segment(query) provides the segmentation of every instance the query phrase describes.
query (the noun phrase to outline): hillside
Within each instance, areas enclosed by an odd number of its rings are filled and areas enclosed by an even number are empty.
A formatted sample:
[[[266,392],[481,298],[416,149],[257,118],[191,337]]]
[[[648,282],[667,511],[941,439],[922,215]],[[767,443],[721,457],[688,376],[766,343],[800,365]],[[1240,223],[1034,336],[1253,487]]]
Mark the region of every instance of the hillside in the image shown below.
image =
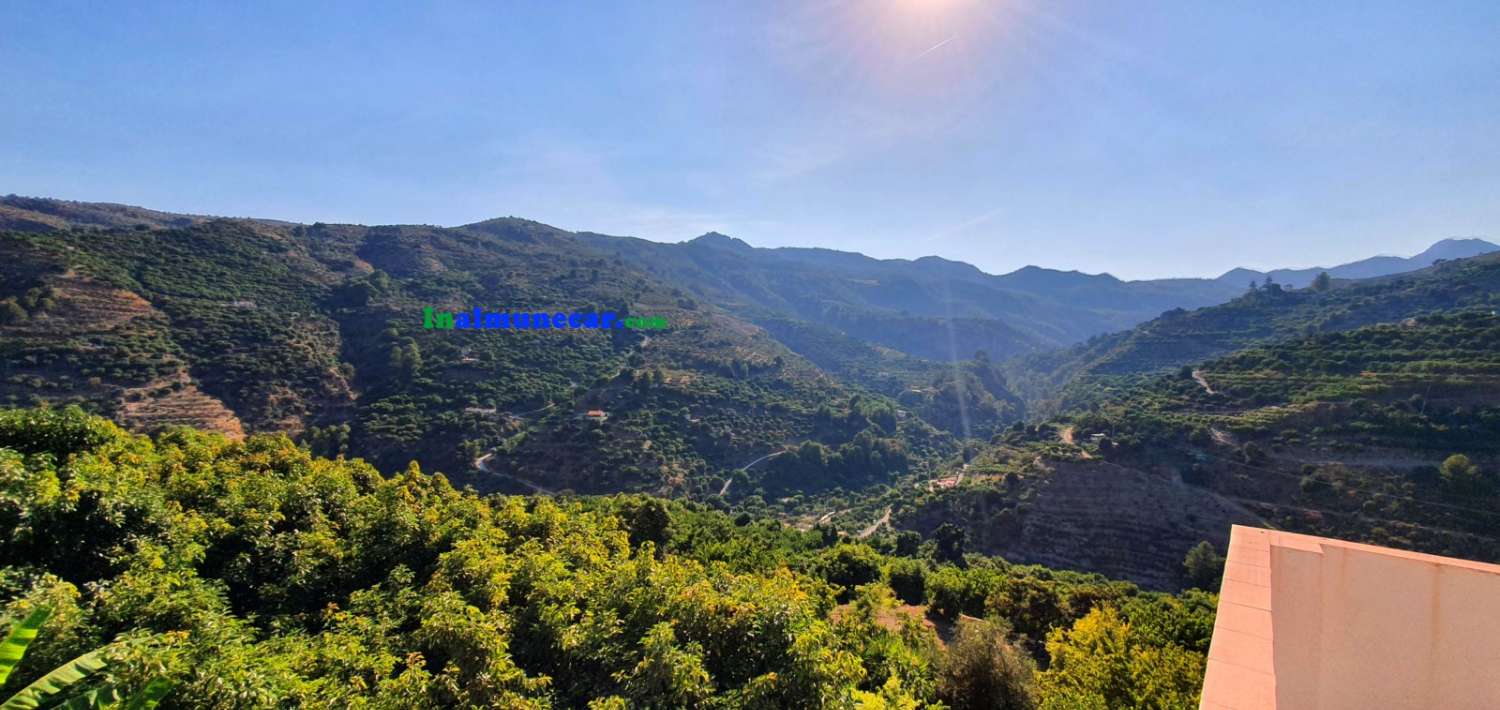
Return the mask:
[[[221,218],[212,216],[163,212],[135,206],[112,203],[84,202],[11,195],[0,196],[0,231],[44,232],[78,227],[119,229],[185,227]],[[270,225],[290,225],[290,223],[273,220],[249,220]]]
[[[97,659],[53,681],[66,692],[106,697],[164,683],[163,708],[387,707],[622,708],[949,708],[1122,707],[1149,698],[1158,708],[1191,708],[1197,701],[1217,598],[1196,589],[1178,596],[1144,592],[1127,583],[971,555],[950,538],[863,544],[677,502],[639,496],[571,499],[478,496],[414,465],[387,477],[363,461],[317,459],[284,437],[256,435],[239,441],[182,428],[148,440],[76,411],[0,410],[0,625],[9,628],[41,607],[51,612],[0,693],[7,696],[63,662],[99,648]]]
[[[708,234],[680,244],[666,244],[637,239],[582,233],[577,237],[598,250],[618,257],[752,321],[791,318],[830,327],[867,342],[944,362],[982,350],[999,359],[1077,342],[1092,335],[1128,327],[1171,308],[1209,305],[1229,298],[1243,288],[1203,279],[1124,282],[1108,275],[1091,275],[1030,267],[1002,276],[987,274],[970,265],[935,257],[878,260],[860,254],[822,249],[791,248],[761,249],[724,235]]]
[[[981,550],[1020,559],[1126,576],[1149,586],[1171,586],[1181,555],[1197,537],[1222,547],[1228,523],[1239,522],[1470,559],[1500,562],[1500,324],[1492,309],[1454,309],[1392,323],[1304,337],[1241,351],[1164,374],[1116,380],[1113,391],[1099,391],[1089,407],[1061,420],[1011,430],[973,459],[966,483],[899,501],[894,525],[926,531],[945,521],[962,521]],[[1446,268],[1482,272],[1493,267],[1483,262]]]
[[[278,431],[301,437],[320,452],[357,454],[389,467],[414,459],[458,474],[483,489],[532,487],[602,491],[637,489],[706,496],[731,469],[784,443],[817,440],[836,447],[852,440],[858,429],[820,427],[813,419],[821,407],[845,405],[857,392],[780,345],[764,331],[582,247],[562,231],[524,220],[499,219],[455,229],[416,226],[288,225],[260,221],[210,220],[179,227],[85,228],[1,234],[0,398],[13,404],[76,402],[144,432],[183,423],[227,432]],[[660,316],[672,326],[664,331],[446,331],[423,329],[423,307],[598,312]],[[951,447],[944,435],[915,420],[875,437],[903,452],[902,470]],[[611,411],[602,425],[581,420],[582,412],[600,406]],[[486,471],[475,467],[486,453]]]
[[[1065,410],[1086,404],[1092,390],[1113,385],[1113,378],[1172,369],[1247,347],[1315,333],[1336,332],[1378,323],[1391,323],[1415,316],[1456,308],[1500,305],[1500,253],[1443,263],[1408,274],[1355,281],[1333,281],[1328,289],[1285,289],[1277,285],[1255,289],[1228,303],[1190,311],[1172,311],[1127,331],[1093,338],[1072,348],[1013,360],[1006,367],[1013,388],[1043,412]]]

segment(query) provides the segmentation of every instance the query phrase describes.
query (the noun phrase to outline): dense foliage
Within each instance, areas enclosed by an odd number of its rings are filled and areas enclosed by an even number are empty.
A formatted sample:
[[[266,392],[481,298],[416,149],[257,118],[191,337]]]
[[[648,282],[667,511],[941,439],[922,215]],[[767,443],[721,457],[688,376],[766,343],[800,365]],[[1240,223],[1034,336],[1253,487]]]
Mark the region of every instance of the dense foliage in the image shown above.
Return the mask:
[[[162,707],[362,706],[367,707],[1030,707],[1161,686],[1182,689],[1142,707],[1190,707],[1212,620],[1211,597],[1147,595],[1124,583],[971,557],[957,565],[885,555],[869,547],[792,530],[769,520],[738,520],[705,508],[641,497],[574,499],[477,497],[413,466],[388,478],[360,461],[318,459],[283,437],[254,436],[240,442],[182,428],[146,440],[74,409],[0,411],[0,597],[7,625],[43,604],[55,613],[7,689],[80,652],[122,640],[111,680],[129,688],[162,677],[174,684]],[[1076,668],[1086,654],[1096,632],[1130,638],[1103,673]],[[904,622],[887,581],[932,606],[937,631],[918,606]],[[1156,668],[1138,659],[1150,652],[1179,660]],[[912,591],[913,578],[926,580],[926,595]]]

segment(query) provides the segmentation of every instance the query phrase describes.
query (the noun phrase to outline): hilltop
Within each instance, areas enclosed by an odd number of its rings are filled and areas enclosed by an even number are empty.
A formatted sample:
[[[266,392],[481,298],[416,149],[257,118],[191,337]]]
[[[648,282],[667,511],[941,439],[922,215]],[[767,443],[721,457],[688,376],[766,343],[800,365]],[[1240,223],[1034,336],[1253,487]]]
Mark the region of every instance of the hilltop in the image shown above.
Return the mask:
[[[1315,267],[1299,269],[1277,269],[1265,272],[1242,268],[1233,269],[1218,277],[1218,281],[1239,285],[1249,282],[1261,283],[1267,278],[1284,286],[1303,288],[1309,286],[1318,275],[1325,272],[1335,279],[1360,279],[1391,275],[1423,269],[1441,261],[1467,258],[1500,251],[1500,246],[1479,238],[1442,239],[1413,257],[1378,256],[1332,267]]]

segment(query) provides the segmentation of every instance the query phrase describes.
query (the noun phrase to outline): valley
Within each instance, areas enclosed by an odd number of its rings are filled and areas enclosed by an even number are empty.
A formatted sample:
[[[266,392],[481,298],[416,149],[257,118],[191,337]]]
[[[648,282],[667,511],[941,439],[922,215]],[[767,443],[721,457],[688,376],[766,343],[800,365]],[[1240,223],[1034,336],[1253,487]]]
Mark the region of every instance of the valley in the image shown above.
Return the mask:
[[[1431,513],[1452,502],[1402,471],[1429,471],[1460,449],[1491,470],[1484,444],[1495,403],[1483,371],[1463,372],[1446,363],[1460,354],[1410,339],[1350,377],[1339,334],[1405,323],[1493,306],[1500,286],[1500,256],[1479,256],[1393,275],[1289,289],[1272,283],[1243,293],[1214,281],[1131,282],[1030,268],[1000,277],[940,259],[882,261],[829,250],[758,249],[716,233],[676,245],[559,230],[526,220],[500,219],[459,227],[299,225],[271,220],[219,220],[116,206],[7,198],[4,249],[12,276],[0,298],[20,304],[25,316],[5,325],[3,396],[11,405],[76,403],[146,433],[181,424],[242,436],[251,431],[283,432],[321,454],[359,456],[389,470],[414,460],[479,490],[533,494],[647,492],[841,531],[860,539],[961,521],[976,549],[1020,561],[1095,571],[1165,590],[1180,585],[1180,555],[1203,539],[1222,548],[1230,523],[1251,522],[1489,559],[1498,554],[1485,526]],[[443,332],[423,327],[422,308],[462,308],[471,302],[526,309],[652,314],[673,324],[667,331]],[[1370,395],[1419,390],[1425,408],[1460,406],[1470,422],[1461,432],[1435,420],[1413,440],[1375,440]],[[1404,264],[1415,268],[1455,250],[1483,251],[1472,241],[1441,244]],[[1265,347],[1320,351],[1316,372]],[[1397,353],[1442,377],[1389,370]],[[1317,498],[1303,488],[1326,479],[1345,493]],[[1270,370],[1229,366],[1258,356],[1283,364]],[[1453,451],[1411,452],[1417,441],[1445,440]],[[1361,434],[1329,425],[1349,416],[1367,422]]]
[[[453,704],[452,687],[486,702],[579,704],[599,688],[653,699],[587,641],[592,676],[554,664],[569,653],[558,629],[594,623],[553,608],[537,574],[575,591],[570,603],[675,625],[627,624],[641,644],[688,643],[686,654],[719,689],[783,704],[812,692],[875,693],[896,703],[960,698],[955,653],[1000,659],[1037,686],[995,686],[1010,697],[1066,698],[1081,690],[1056,660],[1095,629],[1137,626],[1139,648],[1180,659],[1131,676],[1179,708],[1197,696],[1215,598],[1210,595],[1232,524],[1296,531],[1480,560],[1500,560],[1500,254],[1480,254],[1364,279],[1315,278],[1304,288],[1186,279],[1140,282],[1031,268],[998,277],[944,259],[882,260],[826,250],[761,250],[718,234],[675,245],[573,232],[511,217],[457,227],[328,225],[199,217],[117,206],[5,198],[0,248],[0,460],[0,471],[24,493],[0,493],[0,523],[14,528],[4,551],[58,573],[62,584],[108,578],[114,568],[161,585],[167,579],[101,552],[110,564],[50,558],[17,510],[64,520],[70,532],[111,526],[50,497],[48,479],[107,498],[210,552],[174,574],[228,591],[227,603],[192,627],[217,634],[243,611],[304,620],[312,603],[355,604],[421,583],[425,599],[510,619],[471,627],[480,639],[503,625],[510,651],[443,650],[426,634],[394,635],[391,648],[486,659],[503,684],[449,663],[440,679],[412,679],[428,703]],[[694,626],[717,612],[681,611],[711,580],[752,614],[801,598],[796,642],[859,673],[792,683],[779,646],[740,666],[714,647],[735,630]],[[606,312],[662,318],[668,329],[446,329],[431,315],[478,304],[522,312]],[[178,509],[240,525],[224,505],[289,522],[221,538],[172,517]],[[327,696],[317,672],[284,677],[278,695]],[[508,592],[487,591],[481,570],[504,559]],[[679,600],[635,598],[647,589],[672,590]],[[237,639],[264,659],[287,654]],[[898,671],[871,648],[907,659]]]

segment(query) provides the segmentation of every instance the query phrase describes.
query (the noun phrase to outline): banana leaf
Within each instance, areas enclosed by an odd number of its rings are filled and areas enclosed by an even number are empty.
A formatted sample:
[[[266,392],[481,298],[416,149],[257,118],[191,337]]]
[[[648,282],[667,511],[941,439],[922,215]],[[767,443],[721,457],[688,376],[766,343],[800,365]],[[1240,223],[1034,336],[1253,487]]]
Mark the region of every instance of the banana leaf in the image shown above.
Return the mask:
[[[172,690],[174,683],[164,678],[154,678],[141,690],[127,699],[122,707],[122,710],[151,710]]]
[[[49,607],[39,607],[31,612],[27,617],[12,627],[4,642],[0,644],[0,686],[4,685],[13,670],[23,657],[28,646],[36,637],[38,630],[52,612]]]
[[[83,655],[58,667],[20,691],[0,705],[0,710],[31,710],[40,706],[47,698],[77,683],[107,665],[101,649]]]

